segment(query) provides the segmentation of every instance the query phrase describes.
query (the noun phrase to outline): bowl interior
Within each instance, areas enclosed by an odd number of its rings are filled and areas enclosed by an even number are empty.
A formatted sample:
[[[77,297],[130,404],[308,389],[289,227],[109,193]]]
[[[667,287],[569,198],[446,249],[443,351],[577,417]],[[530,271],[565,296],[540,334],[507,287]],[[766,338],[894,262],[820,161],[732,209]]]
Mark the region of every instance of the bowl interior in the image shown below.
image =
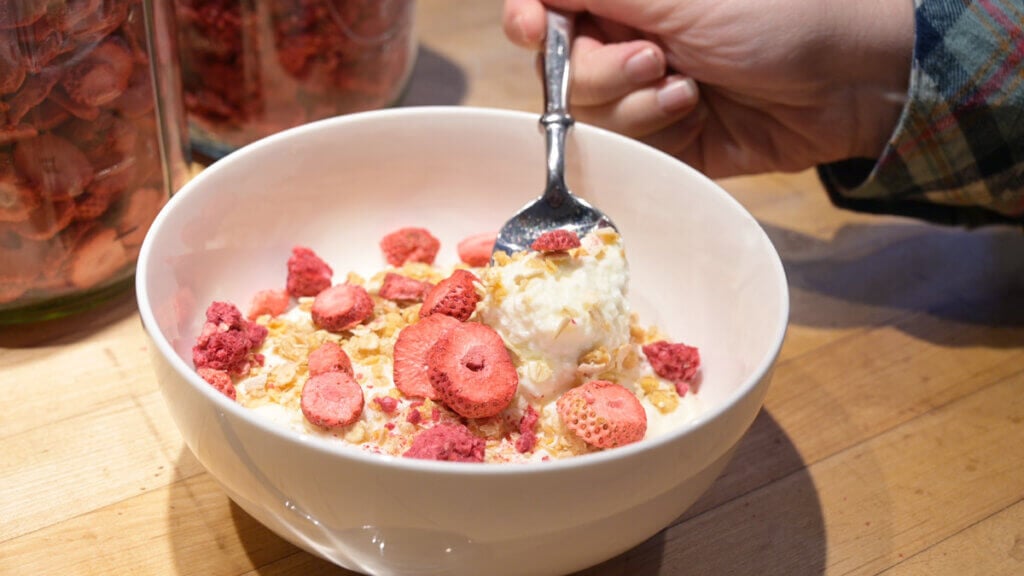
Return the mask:
[[[408,108],[341,117],[297,128],[258,142],[214,164],[183,188],[161,213],[148,234],[140,259],[137,291],[143,319],[161,350],[183,374],[191,370],[191,350],[207,305],[214,300],[229,300],[245,310],[255,290],[284,286],[287,259],[294,245],[310,246],[333,266],[337,282],[349,271],[370,275],[385,266],[377,244],[382,235],[402,226],[424,226],[442,240],[439,263],[455,263],[457,241],[470,234],[498,229],[504,220],[541,192],[544,181],[544,140],[534,114],[467,108]],[[586,125],[577,125],[570,134],[567,153],[569,187],[611,216],[623,235],[631,270],[630,299],[642,322],[659,326],[674,339],[700,347],[704,366],[700,393],[710,415],[723,409],[768,370],[782,342],[788,311],[786,284],[779,258],[757,222],[719,187],[682,163],[633,141]]]

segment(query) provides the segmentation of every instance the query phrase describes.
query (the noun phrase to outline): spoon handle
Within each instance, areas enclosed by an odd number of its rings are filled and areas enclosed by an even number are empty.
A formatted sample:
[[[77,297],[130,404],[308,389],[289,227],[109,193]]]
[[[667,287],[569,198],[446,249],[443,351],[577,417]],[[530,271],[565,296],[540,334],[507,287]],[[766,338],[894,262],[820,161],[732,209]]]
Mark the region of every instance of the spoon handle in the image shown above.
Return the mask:
[[[570,48],[573,29],[573,21],[571,17],[556,11],[547,10],[547,29],[543,61],[545,93],[545,113],[540,119],[540,123],[544,126],[547,139],[547,184],[544,195],[545,200],[551,205],[556,207],[565,202],[569,194],[564,178],[564,151],[566,135],[574,120],[568,112],[568,98],[570,75]]]

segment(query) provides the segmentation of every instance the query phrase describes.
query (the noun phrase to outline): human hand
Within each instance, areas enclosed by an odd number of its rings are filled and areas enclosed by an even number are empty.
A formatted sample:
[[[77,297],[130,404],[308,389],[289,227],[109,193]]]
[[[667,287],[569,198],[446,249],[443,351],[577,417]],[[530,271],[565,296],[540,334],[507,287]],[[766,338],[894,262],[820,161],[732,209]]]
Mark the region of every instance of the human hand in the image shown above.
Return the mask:
[[[632,136],[673,155],[714,178],[769,171],[794,171],[851,157],[878,157],[898,121],[908,87],[914,40],[913,2],[909,0],[864,0],[857,2],[812,0],[505,0],[503,22],[508,39],[524,47],[540,49],[545,31],[545,6],[577,13],[577,37],[573,45],[572,113],[577,119]]]

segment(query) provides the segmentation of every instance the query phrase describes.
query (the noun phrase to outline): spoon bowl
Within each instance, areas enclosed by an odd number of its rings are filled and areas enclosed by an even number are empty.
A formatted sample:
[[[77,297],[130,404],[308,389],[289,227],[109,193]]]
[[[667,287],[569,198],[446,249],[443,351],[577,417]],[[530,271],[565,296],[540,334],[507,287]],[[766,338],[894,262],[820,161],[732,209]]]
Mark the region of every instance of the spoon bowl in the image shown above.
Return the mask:
[[[547,13],[547,30],[543,60],[545,96],[545,113],[539,120],[546,134],[547,154],[547,182],[543,194],[526,205],[499,229],[493,252],[511,253],[528,249],[536,238],[545,232],[557,229],[569,230],[581,237],[599,227],[616,228],[609,217],[572,193],[565,183],[564,171],[565,139],[574,122],[568,111],[568,93],[570,74],[570,49],[573,30],[573,19],[569,16],[550,9]]]

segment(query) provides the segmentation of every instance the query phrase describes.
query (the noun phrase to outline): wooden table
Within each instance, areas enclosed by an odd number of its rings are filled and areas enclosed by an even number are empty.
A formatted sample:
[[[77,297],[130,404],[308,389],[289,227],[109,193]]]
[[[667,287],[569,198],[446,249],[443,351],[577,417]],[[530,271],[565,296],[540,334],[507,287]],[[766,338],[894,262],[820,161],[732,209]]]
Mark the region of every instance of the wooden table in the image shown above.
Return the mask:
[[[728,468],[706,496],[671,527],[623,555],[584,572],[591,575],[1024,574],[1024,235],[1008,228],[970,232],[935,227],[901,219],[860,215],[833,209],[812,173],[734,179],[722,183],[761,221],[783,257],[792,291],[791,327],[766,404]],[[148,348],[131,293],[111,305],[65,321],[0,331],[0,575],[328,575],[349,574],[285,543],[232,504],[185,447],[164,406],[149,364]],[[500,1],[422,0],[420,15],[422,51],[407,103],[467,104],[538,111],[541,102],[531,55],[508,45],[500,31]]]

